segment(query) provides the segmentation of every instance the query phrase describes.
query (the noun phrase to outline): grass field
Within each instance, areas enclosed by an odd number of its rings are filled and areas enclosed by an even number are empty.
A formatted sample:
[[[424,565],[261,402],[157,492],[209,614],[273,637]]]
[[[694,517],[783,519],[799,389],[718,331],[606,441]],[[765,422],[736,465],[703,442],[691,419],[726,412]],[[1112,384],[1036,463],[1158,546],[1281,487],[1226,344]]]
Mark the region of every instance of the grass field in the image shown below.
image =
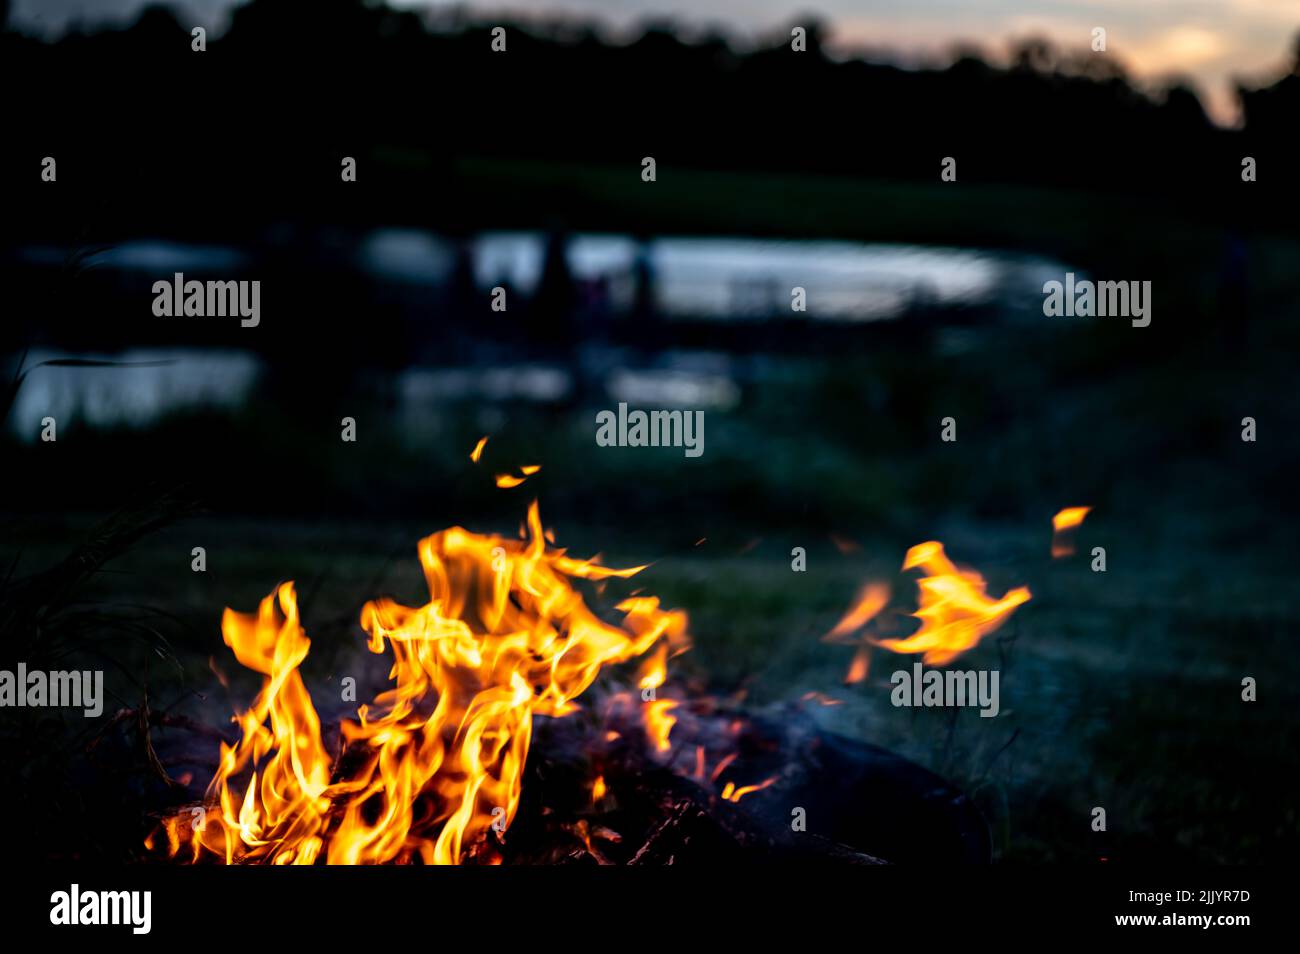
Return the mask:
[[[1226,231],[1169,210],[1109,199],[962,185],[958,202],[947,187],[665,172],[652,193],[611,170],[477,163],[456,170],[466,199],[490,226],[537,225],[543,210],[527,196],[562,195],[574,228],[793,235],[1023,248],[1156,283],[1156,319],[1149,330],[1110,325],[982,329],[959,355],[923,344],[784,361],[780,373],[748,388],[735,411],[710,414],[705,458],[596,448],[589,408],[507,406],[496,410],[489,464],[477,472],[465,457],[484,429],[481,407],[451,404],[430,409],[427,440],[413,442],[359,397],[365,453],[338,443],[334,411],[321,412],[328,440],[265,398],[231,416],[176,417],[149,431],[67,432],[56,448],[5,442],[4,563],[16,579],[61,561],[96,519],[148,485],[193,484],[207,511],[138,541],[74,596],[105,615],[82,631],[83,649],[109,661],[110,707],[150,703],[218,723],[233,705],[208,666],[226,657],[218,626],[223,606],[248,611],[281,580],[296,579],[313,648],[308,684],[324,687],[364,656],[356,616],[363,601],[386,592],[410,603],[423,598],[415,541],[449,524],[511,533],[534,491],[561,544],[616,564],[653,563],[637,583],[690,614],[696,643],[670,677],[777,712],[816,690],[841,702],[812,710],[824,726],[895,750],[949,777],[975,795],[994,831],[998,858],[1007,862],[1176,860],[1238,863],[1289,858],[1300,838],[1289,782],[1300,746],[1300,668],[1293,606],[1297,398],[1294,242],[1271,235],[1250,238],[1250,323],[1220,297],[1217,263]],[[842,686],[853,649],[820,642],[867,578],[893,579],[900,612],[915,604],[899,566],[909,545],[940,539],[956,561],[984,572],[994,595],[1024,583],[1034,594],[1007,626],[956,665],[1002,670],[1001,715],[892,707],[888,676],[912,662],[878,649],[865,683]],[[120,731],[96,750],[114,754],[117,775],[89,772],[86,727],[39,716],[3,738],[33,832],[59,831],[58,849],[112,857],[138,850],[139,803],[163,799],[137,735]],[[1071,504],[1095,507],[1079,533],[1079,558],[1049,560],[1050,516]],[[503,494],[491,484],[491,467],[529,460],[544,468],[524,489]],[[126,637],[111,616],[152,606],[157,639]],[[100,813],[99,842],[57,822]],[[1082,553],[1105,546],[1108,571],[1094,574]],[[959,419],[957,443],[939,441],[940,418]],[[190,571],[192,547],[207,548],[207,572]],[[1242,417],[1258,419],[1258,441],[1240,440]],[[808,571],[791,571],[792,547],[808,549]],[[1242,678],[1258,679],[1258,702],[1241,701]],[[41,648],[42,631],[24,631],[14,647]],[[1108,832],[1090,830],[1094,807],[1107,810]],[[245,679],[234,692],[245,703],[254,685]],[[843,554],[832,534],[860,548]]]

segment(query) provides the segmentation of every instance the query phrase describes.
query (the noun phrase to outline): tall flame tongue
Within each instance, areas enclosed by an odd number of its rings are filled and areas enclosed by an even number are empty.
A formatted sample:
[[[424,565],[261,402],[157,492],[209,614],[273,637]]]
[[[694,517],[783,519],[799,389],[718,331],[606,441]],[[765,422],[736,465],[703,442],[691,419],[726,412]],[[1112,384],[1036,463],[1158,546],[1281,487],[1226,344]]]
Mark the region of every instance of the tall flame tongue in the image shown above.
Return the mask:
[[[494,861],[485,847],[488,828],[506,829],[517,810],[534,715],[561,716],[578,708],[572,702],[594,681],[602,666],[644,654],[662,640],[673,649],[685,645],[686,614],[660,609],[656,597],[631,597],[618,605],[623,625],[606,624],[589,609],[571,581],[629,577],[644,568],[612,569],[547,548],[536,502],[528,509],[528,539],[514,540],[452,528],[422,540],[418,550],[430,592],[429,603],[414,609],[383,598],[366,603],[360,616],[373,653],[392,645],[394,686],[359,711],[359,722],[343,722],[344,749],[335,765],[322,743],[319,719],[298,670],[311,645],[301,627],[292,583],[283,584],[250,615],[225,611],[223,636],[241,664],[267,677],[250,709],[237,718],[244,736],[234,748],[223,744],[219,768],[209,787],[206,824],[192,823],[189,813],[163,823],[172,855],[189,839],[193,861],[208,852],[227,863],[313,864],[321,856],[331,865],[396,862],[459,863],[471,855]],[[241,793],[234,779],[252,771]]]

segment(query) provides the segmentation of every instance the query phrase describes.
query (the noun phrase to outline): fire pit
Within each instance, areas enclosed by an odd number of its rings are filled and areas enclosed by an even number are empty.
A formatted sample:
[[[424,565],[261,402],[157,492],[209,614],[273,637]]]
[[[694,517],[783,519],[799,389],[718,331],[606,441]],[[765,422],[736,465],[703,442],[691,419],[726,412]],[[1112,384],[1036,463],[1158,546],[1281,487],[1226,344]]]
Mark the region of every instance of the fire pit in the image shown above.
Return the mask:
[[[510,862],[647,864],[801,860],[851,864],[934,862],[983,864],[990,860],[989,831],[974,803],[940,777],[884,749],[817,729],[806,709],[790,705],[778,713],[755,716],[721,709],[697,717],[735,727],[733,753],[719,777],[771,779],[733,802],[710,773],[686,775],[644,757],[644,747],[634,734],[620,739],[598,759],[604,788],[595,800],[585,779],[591,764],[585,757],[565,757],[565,753],[581,751],[574,722],[548,722],[527,773],[520,813],[510,833],[506,858]]]
[[[263,675],[262,690],[237,718],[240,738],[220,744],[217,768],[201,802],[164,818],[145,844],[151,851],[184,861],[236,864],[515,863],[660,864],[737,860],[811,859],[854,864],[924,861],[985,863],[990,857],[989,831],[970,800],[935,775],[885,750],[820,730],[801,704],[757,713],[703,694],[665,691],[669,660],[688,649],[687,616],[638,591],[614,602],[615,623],[589,607],[587,598],[607,599],[606,587],[645,568],[613,569],[555,548],[534,501],[518,540],[453,528],[426,538],[418,547],[431,598],[420,608],[380,599],[366,603],[360,616],[371,653],[392,653],[391,686],[367,704],[321,716],[298,670],[310,650],[292,583],[281,584],[252,615],[226,610],[221,631],[240,664]],[[893,649],[953,657],[994,627],[1028,592],[992,602],[977,575],[960,573],[929,543],[922,565],[935,575],[922,580],[922,629],[907,639],[866,639]],[[858,604],[832,634],[838,639],[863,628],[882,602],[873,586],[870,612]],[[637,661],[633,682],[595,684],[602,670]]]

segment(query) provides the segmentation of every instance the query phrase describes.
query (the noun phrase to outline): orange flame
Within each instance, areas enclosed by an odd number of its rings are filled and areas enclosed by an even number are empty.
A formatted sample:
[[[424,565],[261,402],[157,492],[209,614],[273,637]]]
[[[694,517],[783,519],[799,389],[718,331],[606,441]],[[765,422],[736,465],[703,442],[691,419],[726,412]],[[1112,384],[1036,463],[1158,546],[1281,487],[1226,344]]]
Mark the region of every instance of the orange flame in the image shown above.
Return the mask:
[[[887,604],[890,598],[890,587],[885,583],[869,582],[860,591],[853,604],[839,621],[822,639],[826,642],[857,642],[857,648],[843,683],[850,686],[866,680],[869,671],[870,657],[869,640],[864,636],[849,640],[850,635],[866,626]]]
[[[867,645],[863,644],[857,647],[848,672],[844,680],[844,685],[853,685],[864,681],[869,674],[870,662],[870,652]]]
[[[488,441],[488,436],[484,436],[478,440],[470,455],[470,460],[475,463],[478,463],[485,447]]]
[[[669,735],[678,718],[669,713],[679,704],[675,701],[666,699],[659,699],[646,703],[644,716],[647,735],[658,752],[665,753],[670,750]]]
[[[1072,535],[1066,532],[1075,529],[1083,522],[1084,518],[1091,508],[1086,506],[1064,508],[1053,517],[1053,536],[1051,548],[1051,554],[1053,559],[1070,556],[1075,552]]]
[[[716,782],[721,775],[731,763],[735,761],[737,757],[737,753],[733,752],[722,758],[710,776],[710,782]]]
[[[528,477],[540,471],[540,465],[524,465],[519,468],[523,476],[518,477],[508,474],[499,474],[495,476],[496,487],[503,489],[510,489],[518,486],[524,483]]]
[[[802,696],[802,701],[808,702],[814,701],[823,706],[828,707],[842,705],[842,701],[817,691],[809,691]]]
[[[663,685],[666,679],[667,671],[667,656],[668,646],[666,642],[661,642],[655,652],[644,660],[640,668],[638,679],[638,685],[643,691],[654,690]]]
[[[835,641],[860,629],[880,612],[888,602],[890,597],[890,589],[887,584],[872,582],[865,585],[859,593],[854,603],[841,619],[824,638],[825,642]]]
[[[984,579],[976,571],[959,571],[946,556],[941,543],[930,541],[913,547],[908,551],[903,566],[904,570],[920,567],[928,574],[919,580],[920,604],[914,616],[923,623],[918,631],[905,639],[880,639],[877,644],[898,653],[923,653],[923,662],[930,665],[943,665],[977,644],[982,636],[998,628],[1016,607],[1029,600],[1031,595],[1026,586],[1008,591],[999,601],[987,597]]]
[[[366,603],[360,617],[373,653],[393,652],[392,687],[358,710],[359,722],[342,722],[343,749],[335,762],[322,744],[320,720],[298,670],[311,645],[301,627],[292,583],[283,584],[250,615],[225,611],[222,635],[240,663],[264,675],[263,687],[248,711],[237,717],[243,737],[235,746],[221,745],[219,768],[208,789],[207,823],[191,825],[188,811],[163,823],[172,856],[188,841],[192,861],[208,855],[226,863],[351,864],[412,861],[452,865],[472,857],[494,860],[488,840],[508,828],[517,810],[534,715],[565,716],[604,666],[642,655],[662,641],[678,646],[685,640],[686,614],[660,609],[657,598],[642,596],[620,602],[621,626],[605,622],[589,609],[573,582],[630,576],[642,568],[612,569],[546,547],[536,501],[528,511],[529,539],[516,540],[451,528],[420,541],[419,554],[430,593],[429,603],[414,609],[383,598]],[[655,712],[665,746],[672,722],[667,703]]]
[[[773,776],[756,785],[748,785],[737,788],[732,782],[727,782],[720,796],[725,800],[737,803],[746,795],[765,789],[779,780],[779,776]]]

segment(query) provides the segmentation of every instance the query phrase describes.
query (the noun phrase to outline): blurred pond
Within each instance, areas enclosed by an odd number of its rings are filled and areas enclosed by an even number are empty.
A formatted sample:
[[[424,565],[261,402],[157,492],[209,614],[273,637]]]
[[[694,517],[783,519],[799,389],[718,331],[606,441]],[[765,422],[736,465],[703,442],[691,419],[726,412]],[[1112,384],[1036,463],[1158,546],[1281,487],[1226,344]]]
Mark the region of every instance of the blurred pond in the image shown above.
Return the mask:
[[[259,264],[290,248],[307,262],[342,261],[378,285],[413,289],[416,301],[465,277],[483,294],[500,284],[527,298],[538,291],[549,256],[560,256],[588,314],[628,313],[647,300],[664,317],[746,322],[791,315],[791,289],[805,288],[809,321],[846,323],[900,319],[919,308],[982,307],[996,321],[1031,317],[1044,281],[1065,267],[1040,257],[984,250],[831,241],[680,237],[635,238],[629,235],[577,233],[559,237],[539,231],[485,232],[459,240],[420,229],[381,228],[359,233],[326,230],[308,237],[272,233],[240,247],[149,239],[128,240],[90,257],[89,264],[101,278],[126,291],[180,271],[197,276],[256,276]],[[33,350],[25,366],[59,357],[107,359],[138,365],[130,368],[44,367],[30,373],[9,416],[8,428],[24,441],[38,440],[43,417],[98,427],[148,426],[167,413],[202,408],[234,410],[248,398],[266,364],[254,350],[156,346],[103,354]],[[649,359],[588,345],[575,365],[502,360],[451,367],[413,365],[395,375],[397,412],[417,417],[442,403],[459,400],[557,402],[575,394],[575,373],[599,382],[609,398],[634,404],[728,409],[739,401],[741,377],[754,378],[754,361],[738,374],[738,359],[719,351],[666,350]],[[16,252],[18,263],[55,269],[65,261],[66,250],[31,246]],[[978,326],[940,337],[941,348],[961,348],[960,335],[979,334]],[[412,312],[409,321],[426,321],[427,311]]]
[[[664,237],[638,240],[626,235],[576,233],[565,238],[565,260],[572,277],[616,312],[633,308],[640,276],[646,276],[656,307],[667,316],[725,319],[752,319],[790,312],[792,288],[801,287],[806,291],[807,317],[820,320],[867,321],[897,317],[918,303],[944,307],[987,304],[1015,298],[1026,288],[1041,288],[1041,274],[1062,269],[1042,258],[979,250],[852,242],[711,237]],[[427,231],[412,229],[378,229],[366,236],[358,250],[358,263],[366,271],[386,279],[415,284],[441,285],[450,281],[459,256],[454,242]],[[475,287],[484,292],[500,285],[531,296],[541,281],[549,238],[543,232],[485,232],[466,242]]]

